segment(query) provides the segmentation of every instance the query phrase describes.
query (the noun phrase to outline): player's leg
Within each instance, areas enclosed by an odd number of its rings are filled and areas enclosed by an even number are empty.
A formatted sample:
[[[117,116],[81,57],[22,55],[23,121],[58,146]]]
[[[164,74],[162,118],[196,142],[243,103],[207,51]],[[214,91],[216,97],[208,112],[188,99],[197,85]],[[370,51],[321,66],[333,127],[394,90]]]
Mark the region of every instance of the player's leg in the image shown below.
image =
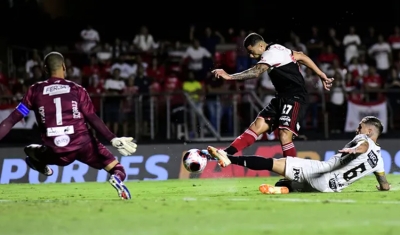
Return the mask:
[[[275,187],[284,187],[288,188],[289,192],[321,192],[311,186],[309,182],[304,182],[300,183],[296,181],[291,180],[284,178],[286,179],[280,179],[279,181],[275,183]]]
[[[109,182],[117,191],[120,198],[125,199],[131,199],[131,195],[128,189],[123,182],[126,177],[125,169],[124,168],[115,157],[104,145],[94,139],[88,146],[80,151],[78,158],[78,160],[96,169],[103,169],[110,174]]]
[[[295,157],[297,153],[295,146],[293,142],[293,135],[297,136],[300,128],[299,122],[300,122],[304,115],[305,105],[293,100],[289,99],[282,99],[281,112],[279,119],[279,139],[281,143],[284,158],[285,157]]]
[[[43,175],[50,176],[53,174],[53,170],[46,164],[41,162],[40,159],[43,155],[46,150],[46,147],[41,145],[36,144],[27,145],[24,149],[26,156],[25,160],[27,164],[30,168],[39,172],[43,174]]]
[[[258,116],[249,127],[249,128],[233,141],[225,150],[228,154],[235,154],[240,151],[252,145],[257,139],[259,135],[264,133],[268,131],[270,129],[268,124],[262,116]]]
[[[286,163],[285,158],[276,159],[272,158],[266,158],[259,156],[250,156],[252,155],[244,156],[234,156],[230,154],[223,155],[218,153],[218,151],[222,151],[215,148],[211,146],[208,146],[208,150],[211,156],[218,159],[219,166],[225,167],[231,164],[242,166],[252,170],[267,170],[283,176],[285,175],[285,171]]]
[[[45,146],[36,144],[32,144],[25,147],[24,150],[27,156],[25,160],[27,164],[30,168],[39,172],[47,176],[51,176],[53,174],[53,170],[47,165],[65,166],[71,164],[75,159],[74,153],[55,153],[49,148]]]
[[[328,180],[321,180],[320,173],[328,167],[324,162],[320,161],[288,157],[290,158],[283,158],[277,159],[269,158],[265,158],[258,156],[237,156],[227,155],[226,158],[219,158],[220,155],[214,153],[219,150],[209,146],[209,152],[219,160],[219,164],[223,167],[233,164],[245,167],[254,170],[267,170],[283,176],[286,178],[277,182],[274,186],[265,184],[260,186],[260,191],[266,194],[270,194],[294,192],[316,192],[314,191],[326,192],[330,190],[326,187]],[[315,177],[316,174],[320,177]]]
[[[255,171],[263,170],[267,170],[278,174],[284,176],[285,174],[286,162],[285,158],[278,159],[270,158],[266,158],[259,156],[235,156],[227,154],[219,154],[218,151],[222,151],[224,150],[219,150],[209,145],[208,150],[211,156],[217,159],[220,166],[225,167],[231,164],[242,166],[252,170],[257,170]],[[290,192],[291,190],[290,186],[286,185],[274,185],[276,186],[266,184],[262,184],[259,189],[262,193],[267,194],[285,194]]]
[[[274,130],[275,122],[276,111],[278,106],[278,101],[275,97],[274,99],[272,99],[270,104],[261,111],[258,116],[245,132],[235,139],[226,149],[218,151],[217,154],[221,154],[226,155],[226,154],[233,155],[242,150],[252,145],[257,139],[260,134],[267,132],[271,132]]]
[[[123,182],[124,179],[125,181],[126,175],[125,170],[123,166],[117,161],[119,160],[115,160],[103,168],[110,173],[109,183],[117,190],[118,194],[121,199],[131,199],[131,195],[129,190]]]

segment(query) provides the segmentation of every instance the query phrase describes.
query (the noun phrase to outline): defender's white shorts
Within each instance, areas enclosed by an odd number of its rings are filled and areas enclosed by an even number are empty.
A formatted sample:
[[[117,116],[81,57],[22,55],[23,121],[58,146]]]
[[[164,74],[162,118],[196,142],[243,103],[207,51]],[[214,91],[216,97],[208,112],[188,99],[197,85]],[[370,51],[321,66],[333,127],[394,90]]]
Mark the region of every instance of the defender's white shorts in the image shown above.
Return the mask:
[[[294,157],[287,157],[286,159],[285,178],[299,183],[298,185],[302,185],[307,186],[307,184],[316,190],[322,192],[333,192],[329,185],[330,174],[329,172],[333,166],[328,162],[313,160],[305,159]]]

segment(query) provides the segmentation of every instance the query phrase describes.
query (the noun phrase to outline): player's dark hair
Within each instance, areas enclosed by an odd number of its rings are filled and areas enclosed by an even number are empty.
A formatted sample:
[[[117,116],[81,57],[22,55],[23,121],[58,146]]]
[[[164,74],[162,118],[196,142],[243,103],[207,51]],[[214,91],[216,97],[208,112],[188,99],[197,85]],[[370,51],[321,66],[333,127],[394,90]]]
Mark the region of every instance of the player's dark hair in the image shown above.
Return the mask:
[[[55,52],[51,52],[45,56],[44,59],[44,65],[46,70],[50,73],[54,72],[60,69],[62,66],[64,62],[64,58],[61,53]]]
[[[246,49],[249,46],[255,46],[258,42],[263,41],[264,41],[263,37],[260,35],[256,33],[251,33],[247,36],[246,37],[243,42],[243,45]]]
[[[381,122],[377,117],[373,116],[367,116],[363,118],[362,121],[364,124],[369,125],[375,126],[378,130],[379,131],[378,135],[380,135],[383,131],[383,126]]]

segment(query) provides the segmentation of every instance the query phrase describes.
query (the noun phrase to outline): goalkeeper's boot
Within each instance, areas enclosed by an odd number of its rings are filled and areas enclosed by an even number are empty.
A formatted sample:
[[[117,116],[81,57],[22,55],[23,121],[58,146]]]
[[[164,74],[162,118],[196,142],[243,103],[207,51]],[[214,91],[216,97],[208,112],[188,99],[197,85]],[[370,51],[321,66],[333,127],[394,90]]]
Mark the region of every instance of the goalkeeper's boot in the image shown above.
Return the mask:
[[[215,148],[211,146],[208,146],[207,150],[211,156],[212,157],[218,160],[218,164],[222,167],[226,167],[230,165],[231,163],[231,162],[228,157],[226,152],[224,150]]]
[[[27,157],[26,157],[25,161],[30,168],[37,171],[46,176],[50,176],[53,174],[53,170],[47,165],[40,162],[39,159],[40,155],[44,153],[46,151],[46,147],[42,145],[34,144],[33,144],[26,146],[24,149],[24,151]]]
[[[124,184],[120,178],[116,175],[115,176],[114,174],[110,176],[109,182],[117,191],[120,198],[124,200],[128,200],[131,199],[131,195],[128,189]]]
[[[53,175],[53,170],[47,165],[41,163],[37,161],[31,157],[29,157],[29,156],[25,158],[25,161],[30,168],[37,171],[42,174],[46,176],[50,176]]]

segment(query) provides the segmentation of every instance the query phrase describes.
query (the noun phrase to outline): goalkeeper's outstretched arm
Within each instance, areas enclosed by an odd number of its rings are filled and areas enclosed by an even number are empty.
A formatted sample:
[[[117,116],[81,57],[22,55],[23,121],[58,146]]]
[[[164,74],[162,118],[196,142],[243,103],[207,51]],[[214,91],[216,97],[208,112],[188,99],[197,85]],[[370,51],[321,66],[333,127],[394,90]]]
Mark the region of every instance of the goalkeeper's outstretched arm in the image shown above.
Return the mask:
[[[4,138],[9,132],[15,124],[22,120],[23,116],[24,117],[16,108],[9,116],[0,123],[0,140]]]
[[[133,137],[118,137],[108,129],[108,128],[100,118],[95,112],[95,109],[88,94],[86,90],[82,88],[80,94],[80,100],[79,104],[80,110],[83,114],[86,120],[95,131],[107,139],[122,155],[127,156],[136,152],[137,145],[131,141],[133,141]]]

